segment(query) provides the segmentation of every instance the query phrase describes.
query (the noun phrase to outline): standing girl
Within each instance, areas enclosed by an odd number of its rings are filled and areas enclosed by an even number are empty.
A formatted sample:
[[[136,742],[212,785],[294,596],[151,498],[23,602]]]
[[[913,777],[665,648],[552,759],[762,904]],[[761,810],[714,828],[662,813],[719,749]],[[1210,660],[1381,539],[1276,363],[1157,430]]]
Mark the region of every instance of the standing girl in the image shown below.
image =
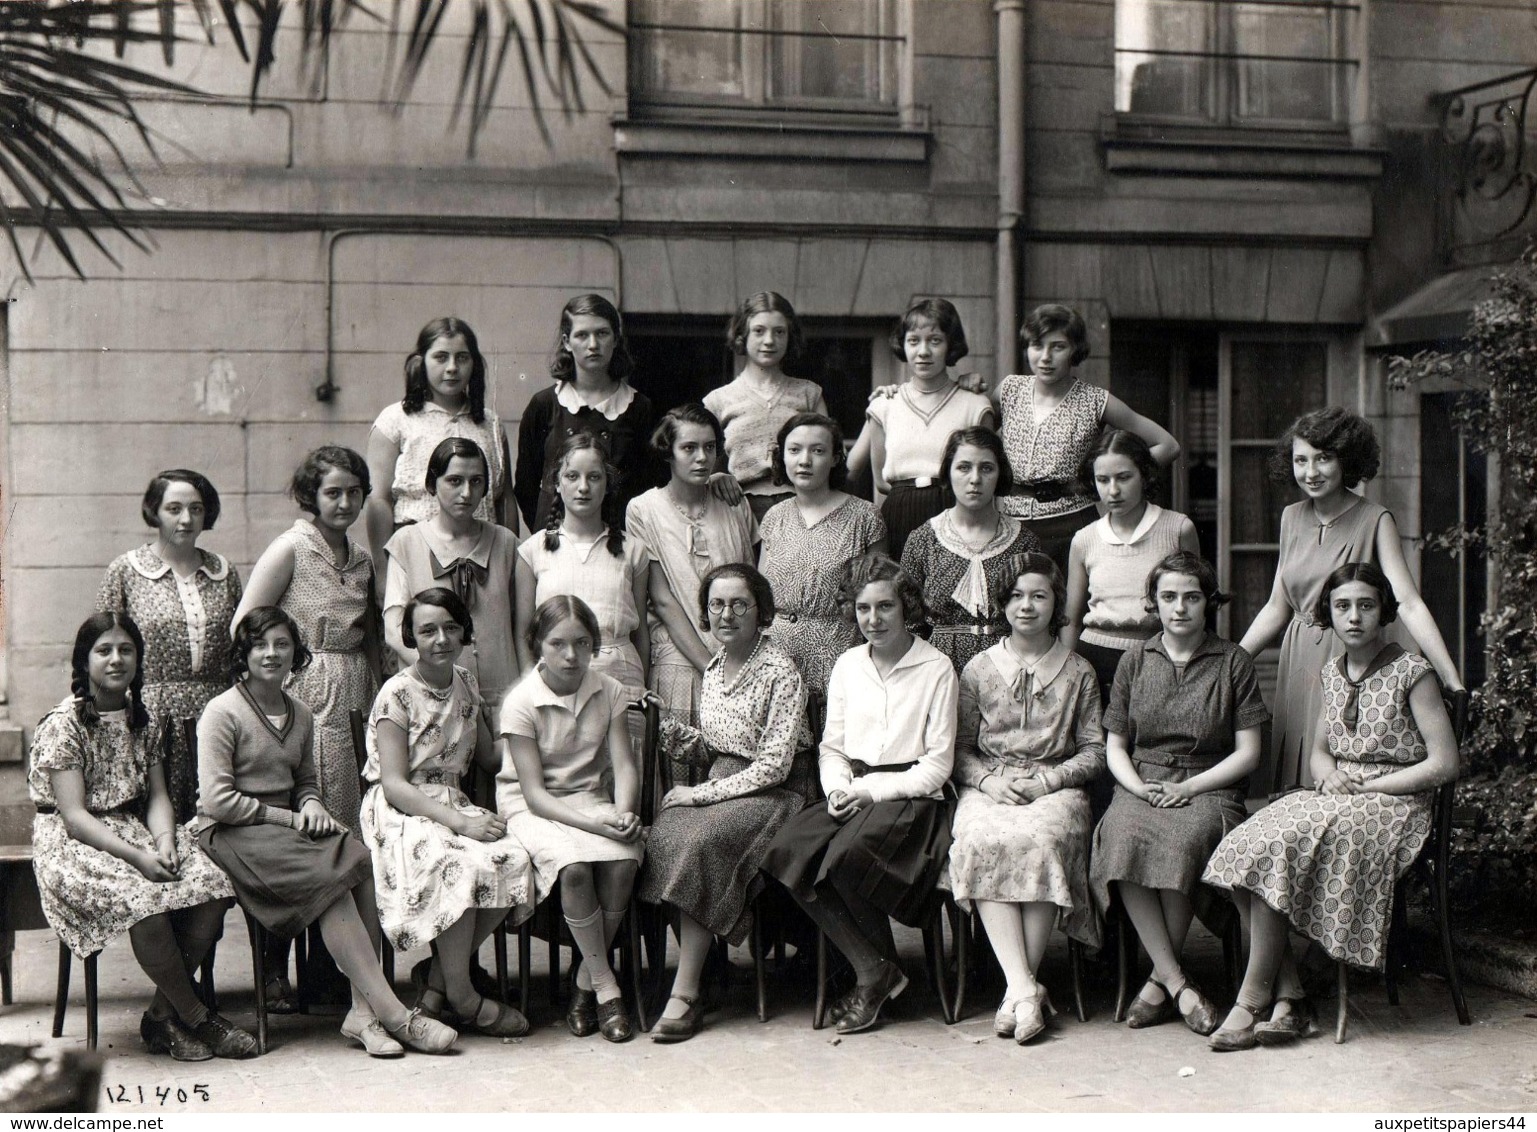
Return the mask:
[[[655,420],[652,402],[627,382],[635,367],[626,343],[620,313],[610,301],[598,294],[584,294],[569,300],[561,311],[557,348],[549,369],[555,384],[534,394],[520,422],[517,470],[513,490],[529,531],[543,530],[556,500],[555,470],[564,442],[581,430],[604,438],[614,463],[630,473],[623,484],[610,485],[619,502],[617,514],[622,516],[630,496],[654,484],[643,457]]]
[[[472,673],[494,730],[496,711],[520,672],[513,640],[513,594],[517,539],[507,528],[476,518],[491,479],[487,456],[471,441],[453,437],[437,445],[427,463],[424,482],[437,501],[438,511],[430,520],[399,529],[385,547],[387,566],[384,602],[385,639],[404,667],[418,662],[417,651],[407,643],[403,616],[406,605],[420,592],[437,586],[451,589],[475,619],[476,632],[461,663]]]
[[[1257,781],[1262,792],[1311,783],[1308,763],[1322,700],[1320,673],[1335,648],[1327,623],[1314,617],[1323,583],[1340,565],[1357,562],[1378,564],[1398,597],[1398,610],[1405,627],[1446,688],[1459,691],[1463,685],[1439,631],[1416,586],[1403,555],[1399,532],[1391,512],[1350,489],[1377,475],[1381,447],[1368,421],[1344,408],[1330,407],[1299,416],[1279,441],[1270,463],[1273,480],[1294,479],[1307,497],[1282,511],[1280,553],[1272,593],[1241,638],[1242,648],[1255,656],[1283,631],[1277,680],[1271,749]]]
[[[619,498],[609,491],[617,476],[604,440],[592,433],[579,432],[562,442],[556,472],[558,498],[548,517],[546,530],[529,538],[518,548],[516,570],[516,641],[520,668],[526,673],[539,657],[530,643],[536,608],[555,595],[579,596],[598,621],[600,633],[594,641],[593,668],[619,681],[632,701],[641,697],[646,691],[646,665],[651,653],[648,625],[642,616],[649,582],[650,557],[645,549],[625,536]]]
[[[1099,697],[1091,667],[1058,637],[1066,622],[1062,573],[1050,557],[1033,551],[1018,561],[1017,574],[997,595],[1009,624],[1009,636],[973,659],[961,674],[955,774],[959,792],[948,864],[949,888],[964,908],[974,904],[1007,980],[1004,999],[995,1017],[995,1033],[1022,1043],[1040,1033],[1053,1009],[1036,976],[1059,915],[1068,934],[1093,948],[1099,945],[1099,927],[1089,894],[1088,874],[1091,816],[1087,786],[1106,766]]]
[[[165,764],[167,788],[177,822],[187,822],[196,814],[198,770],[184,740],[181,721],[198,717],[208,702],[230,685],[230,623],[243,593],[239,574],[225,558],[196,546],[203,531],[213,529],[221,511],[218,492],[204,476],[189,469],[170,469],[157,474],[146,488],[141,507],[142,518],[158,534],[153,542],[116,558],[108,567],[97,597],[99,610],[124,612],[139,626],[145,638],[142,660],[144,706],[172,730],[171,748]]]
[[[746,501],[727,504],[710,491],[710,480],[722,448],[721,425],[701,404],[690,402],[666,413],[650,438],[653,454],[670,468],[669,483],[636,497],[629,503],[626,526],[631,539],[651,557],[649,572],[651,664],[650,687],[660,698],[663,710],[687,726],[697,727],[702,675],[720,646],[706,621],[697,620],[691,607],[703,578],[719,565],[751,563],[758,538],[757,524]]]
[[[543,601],[531,617],[527,646],[537,660],[508,696],[502,714],[502,768],[497,785],[498,809],[532,860],[537,900],[543,900],[559,881],[564,918],[581,957],[567,1018],[568,1029],[579,1038],[600,1030],[607,1041],[626,1042],[634,1033],[617,978],[608,963],[609,949],[627,912],[637,868],[644,852],[638,807],[641,778],[624,719],[631,695],[616,681],[591,665],[600,640],[599,620],[580,598],[562,594]]]
[[[889,337],[891,352],[907,369],[909,381],[896,387],[890,396],[871,398],[862,443],[868,441],[876,489],[885,495],[882,510],[892,557],[901,558],[908,536],[947,506],[945,474],[940,471],[941,457],[952,434],[960,429],[995,426],[995,413],[986,395],[966,390],[950,380],[947,370],[970,352],[959,313],[947,299],[923,299],[911,305]]]
[[[855,969],[857,985],[833,1010],[840,1035],[873,1027],[885,1002],[901,994],[908,982],[898,962],[888,916],[914,927],[928,922],[950,840],[950,807],[941,794],[953,768],[958,682],[950,660],[914,634],[925,613],[918,589],[895,562],[877,554],[853,562],[841,598],[868,644],[842,653],[832,671],[820,757],[820,777],[827,804],[802,810],[781,829],[768,850],[762,869],[782,883]]]
[[[1168,467],[1178,456],[1181,448],[1173,436],[1156,423],[1132,411],[1120,398],[1075,376],[1074,369],[1090,355],[1086,326],[1079,312],[1058,304],[1046,304],[1031,311],[1021,330],[1031,374],[1005,376],[996,392],[1002,435],[1016,477],[1012,493],[999,501],[1002,510],[1031,524],[1046,552],[1066,571],[1072,535],[1098,517],[1092,494],[1078,481],[1079,468],[1105,424],[1136,433],[1147,442],[1158,465]]]
[[[772,630],[773,639],[793,657],[805,680],[808,695],[825,695],[832,666],[839,654],[859,641],[858,629],[840,609],[839,582],[849,563],[867,553],[885,553],[886,528],[873,504],[839,490],[846,474],[842,433],[836,421],[819,413],[801,413],[789,418],[779,430],[772,453],[775,481],[793,486],[794,496],[776,505],[764,516],[760,529],[762,543],[759,570],[773,588],[777,614]]]
[[[1339,567],[1325,581],[1315,616],[1328,620],[1345,651],[1324,665],[1321,719],[1311,754],[1314,789],[1287,794],[1227,835],[1207,864],[1203,880],[1230,891],[1249,930],[1250,957],[1237,1001],[1210,1044],[1221,1052],[1285,1043],[1310,1032],[1312,1019],[1286,935],[1292,928],[1318,944],[1336,961],[1380,970],[1384,966],[1396,881],[1415,861],[1429,834],[1434,790],[1457,776],[1458,754],[1453,730],[1428,661],[1384,640],[1381,631],[1398,613],[1392,585],[1378,566],[1357,562]]]
[[[73,694],[41,720],[33,738],[28,783],[37,812],[33,825],[33,865],[44,914],[61,941],[76,955],[91,957],[126,930],[139,963],[157,990],[139,1026],[148,1050],[183,1061],[249,1057],[257,1052],[256,1039],[208,1008],[199,998],[191,978],[218,939],[233,892],[228,880],[194,844],[190,830],[175,821],[161,764],[163,726],[146,711],[142,698],[144,641],[132,619],[119,612],[100,612],[89,617],[78,629],[70,661]]]
[[[1135,433],[1111,427],[1093,445],[1081,469],[1080,479],[1094,487],[1104,511],[1103,517],[1073,534],[1067,572],[1067,623],[1063,630],[1063,642],[1094,666],[1102,697],[1106,698],[1123,653],[1153,636],[1159,629],[1158,615],[1145,602],[1146,579],[1153,566],[1176,550],[1199,554],[1198,534],[1188,516],[1152,504],[1148,497],[1157,484],[1159,468],[1146,441]]]
[[[402,952],[431,943],[433,955],[422,992],[421,1008],[440,1018],[455,1017],[459,1028],[493,1036],[517,1036],[527,1032],[527,1019],[509,1005],[480,996],[471,984],[471,962],[485,940],[515,907],[521,920],[534,909],[529,859],[499,816],[472,803],[459,786],[472,759],[493,774],[499,765],[473,676],[455,663],[465,643],[475,638],[473,618],[453,590],[439,587],[420,592],[404,609],[404,637],[417,652],[417,662],[388,680],[372,707],[367,736],[368,762],[362,774],[373,786],[365,797],[360,833],[372,852],[381,927],[393,946]]]
[[[506,483],[509,461],[506,434],[496,413],[486,406],[487,368],[474,331],[460,319],[445,316],[427,323],[419,333],[414,351],[405,361],[405,397],[384,409],[375,421],[368,441],[367,460],[372,485],[367,507],[366,529],[379,576],[384,575],[383,549],[393,530],[404,524],[424,522],[436,514],[440,505],[430,489],[424,489],[424,474],[431,455],[445,437],[473,440],[488,457],[489,472],[486,495],[476,508],[476,518],[517,529],[516,516],[506,504]]]
[[[939,470],[951,506],[915,530],[902,557],[903,569],[922,590],[933,628],[931,643],[950,658],[959,674],[975,656],[1008,634],[996,595],[1007,591],[1021,555],[1041,548],[1033,532],[1018,520],[998,512],[995,499],[1008,492],[1013,478],[1000,438],[987,428],[977,426],[953,432],[943,450]]]
[[[795,311],[787,299],[775,292],[759,292],[745,300],[729,322],[726,333],[727,344],[735,355],[745,357],[744,369],[730,382],[708,393],[702,402],[723,425],[727,469],[747,495],[755,518],[761,521],[771,506],[790,497],[786,485],[773,477],[771,454],[775,439],[784,423],[797,413],[811,412],[826,415],[827,409],[821,388],[813,382],[785,375],[784,365],[795,365],[804,353],[804,335]]]
[[[1268,719],[1252,661],[1242,648],[1209,632],[1208,623],[1226,597],[1218,591],[1215,569],[1199,556],[1180,551],[1159,562],[1147,577],[1147,602],[1157,609],[1163,631],[1123,655],[1103,717],[1109,768],[1117,783],[1113,800],[1095,832],[1090,876],[1101,910],[1109,907],[1109,885],[1114,882],[1154,970],[1128,1012],[1128,1024],[1134,1029],[1167,1021],[1178,1013],[1193,1032],[1207,1035],[1218,1025],[1214,1006],[1184,974],[1179,958],[1194,914],[1203,867],[1221,838],[1245,819],[1244,785],[1260,758],[1260,728]]]

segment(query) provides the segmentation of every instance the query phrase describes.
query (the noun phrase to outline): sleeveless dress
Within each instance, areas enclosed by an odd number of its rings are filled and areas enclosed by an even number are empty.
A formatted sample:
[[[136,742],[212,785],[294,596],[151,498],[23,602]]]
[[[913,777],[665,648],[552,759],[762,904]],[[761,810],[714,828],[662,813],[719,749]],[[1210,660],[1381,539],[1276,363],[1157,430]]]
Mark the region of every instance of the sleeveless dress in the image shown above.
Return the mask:
[[[1320,944],[1331,958],[1365,968],[1383,969],[1396,882],[1412,865],[1429,836],[1434,790],[1404,796],[1371,792],[1336,796],[1305,789],[1278,799],[1225,837],[1206,866],[1202,880],[1221,889],[1245,888],[1286,917],[1297,931]],[[1428,757],[1425,741],[1415,726],[1409,702],[1410,689],[1433,672],[1427,660],[1389,644],[1358,683],[1356,720],[1349,722],[1350,683],[1343,672],[1344,656],[1333,658],[1324,667],[1321,681],[1329,752],[1355,781],[1366,783]]]
[[[357,828],[360,803],[359,770],[352,742],[349,714],[353,709],[367,713],[376,689],[364,649],[365,629],[372,608],[373,568],[371,556],[348,535],[346,565],[337,567],[333,553],[314,523],[301,519],[279,537],[294,548],[293,576],[279,604],[295,621],[314,658],[304,671],[291,676],[286,690],[309,707],[314,717],[314,758],[320,782],[321,801],[331,815],[350,828]]]
[[[1282,513],[1278,573],[1293,614],[1282,639],[1274,703],[1271,749],[1253,780],[1262,794],[1296,785],[1311,785],[1308,758],[1321,706],[1320,670],[1341,648],[1329,625],[1317,623],[1313,612],[1327,578],[1339,565],[1376,562],[1376,531],[1386,508],[1363,498],[1328,524],[1320,524],[1308,500],[1289,505]]]
[[[1109,392],[1077,378],[1061,403],[1037,426],[1033,409],[1036,380],[1032,375],[1005,376],[998,388],[999,430],[1014,475],[1015,493],[998,498],[998,509],[1031,525],[1045,550],[1066,573],[1071,540],[1075,532],[1098,517],[1094,495],[1078,479],[1079,467],[1101,433]]]

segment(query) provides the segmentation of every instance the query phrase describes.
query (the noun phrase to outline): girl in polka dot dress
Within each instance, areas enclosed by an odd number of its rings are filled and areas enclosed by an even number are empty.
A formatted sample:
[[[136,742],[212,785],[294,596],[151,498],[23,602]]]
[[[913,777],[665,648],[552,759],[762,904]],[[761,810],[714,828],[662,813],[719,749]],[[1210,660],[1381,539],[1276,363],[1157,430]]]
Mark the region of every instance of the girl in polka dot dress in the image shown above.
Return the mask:
[[[1204,869],[1204,882],[1230,891],[1251,932],[1250,958],[1235,1005],[1209,1042],[1219,1052],[1283,1044],[1312,1031],[1313,1021],[1287,940],[1289,926],[1322,946],[1332,959],[1382,970],[1396,881],[1412,864],[1429,835],[1434,790],[1458,774],[1458,754],[1452,728],[1429,662],[1383,639],[1382,630],[1396,618],[1397,600],[1385,574],[1375,565],[1355,562],[1336,569],[1326,582],[1314,616],[1330,625],[1346,651],[1326,663],[1322,671],[1323,710],[1311,754],[1311,770],[1318,787],[1287,794],[1226,835]]]

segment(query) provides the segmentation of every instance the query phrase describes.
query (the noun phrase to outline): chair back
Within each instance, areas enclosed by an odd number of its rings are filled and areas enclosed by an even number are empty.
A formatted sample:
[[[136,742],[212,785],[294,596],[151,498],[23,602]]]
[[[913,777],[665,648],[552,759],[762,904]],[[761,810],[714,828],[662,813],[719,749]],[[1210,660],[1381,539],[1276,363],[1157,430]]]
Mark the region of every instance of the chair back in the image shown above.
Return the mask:
[[[1433,802],[1431,834],[1421,856],[1433,859],[1437,869],[1444,871],[1449,861],[1451,834],[1454,823],[1454,805],[1457,777],[1436,789]],[[1462,753],[1470,722],[1470,695],[1464,690],[1442,693],[1452,725],[1458,754],[1458,777],[1460,777]]]
[[[660,782],[664,790],[670,788],[670,768],[663,765],[668,761],[659,758],[659,709],[652,701],[630,703],[628,712],[640,712],[643,719],[641,750],[637,754],[640,762],[641,784],[640,816],[643,824],[648,826],[653,823],[658,797],[657,789]]]
[[[825,699],[822,694],[813,692],[807,696],[806,716],[811,738],[810,746],[795,754],[788,786],[802,794],[808,805],[826,800],[820,783],[819,762],[819,747],[825,720]]]
[[[360,780],[367,762],[366,737],[366,726],[362,710],[354,709],[348,712],[349,728],[354,757]]]

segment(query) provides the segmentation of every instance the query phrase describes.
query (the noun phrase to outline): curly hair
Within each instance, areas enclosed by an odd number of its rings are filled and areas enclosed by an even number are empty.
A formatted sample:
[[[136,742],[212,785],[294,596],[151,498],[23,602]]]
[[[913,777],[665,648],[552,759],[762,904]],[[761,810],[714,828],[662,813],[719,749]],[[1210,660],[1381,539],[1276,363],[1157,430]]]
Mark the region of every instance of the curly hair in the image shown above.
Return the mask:
[[[230,673],[232,682],[239,683],[249,671],[249,654],[267,631],[277,627],[286,628],[294,645],[294,658],[291,671],[296,674],[303,671],[312,660],[312,653],[304,640],[297,624],[287,612],[276,606],[262,606],[251,609],[239,622],[234,629]]]
[[[193,487],[197,492],[204,507],[203,531],[213,530],[221,511],[220,496],[210,481],[198,471],[182,468],[173,468],[160,471],[151,480],[144,493],[141,505],[141,515],[146,525],[152,528],[159,528],[157,512],[171,483],[184,483]]]
[[[347,472],[357,478],[365,499],[370,494],[371,482],[366,460],[352,449],[337,445],[325,445],[308,453],[293,475],[288,494],[304,513],[318,515],[318,492],[325,475],[332,470]]]
[[[664,414],[649,436],[648,445],[650,452],[665,465],[671,465],[673,451],[681,426],[687,424],[711,428],[718,453],[724,452],[725,446],[723,427],[714,413],[698,402],[688,402],[675,407]]]
[[[485,397],[487,386],[487,367],[473,329],[463,320],[450,316],[433,319],[419,331],[414,351],[407,357],[404,364],[405,390],[401,405],[404,413],[413,414],[422,411],[431,391],[426,372],[425,357],[437,339],[462,336],[472,361],[466,401],[473,423],[482,424],[485,420]]]
[[[443,475],[454,458],[477,459],[482,463],[486,481],[486,492],[490,492],[492,475],[485,451],[475,442],[467,438],[449,436],[435,447],[428,460],[424,477],[424,484],[428,492],[435,492],[438,480]]]
[[[829,488],[840,489],[847,478],[847,469],[844,436],[840,425],[835,419],[820,413],[807,411],[795,414],[781,426],[770,454],[772,481],[776,486],[787,486],[791,483],[784,456],[784,448],[791,433],[802,427],[816,427],[825,429],[829,432],[836,461],[829,474]]]
[[[1047,629],[1054,638],[1068,624],[1066,579],[1059,565],[1048,555],[1039,551],[1028,551],[1005,560],[1008,568],[992,595],[995,606],[1001,610],[1007,606],[1019,578],[1029,574],[1038,574],[1048,579],[1053,598],[1053,610]]]
[[[935,297],[916,301],[907,310],[892,331],[888,341],[893,355],[899,361],[906,363],[905,339],[909,332],[922,323],[931,324],[946,336],[947,344],[945,363],[947,367],[954,365],[968,355],[969,347],[959,312],[949,300]]]
[[[929,624],[929,612],[918,584],[896,561],[887,556],[871,551],[851,561],[845,570],[839,591],[838,600],[840,611],[846,620],[857,625],[856,604],[859,594],[869,585],[881,582],[891,583],[903,607],[903,621],[909,631],[915,632]]]
[[[781,366],[790,367],[799,362],[805,353],[806,345],[803,327],[793,307],[785,297],[774,291],[762,291],[749,296],[731,317],[726,330],[726,341],[735,356],[746,355],[746,340],[751,320],[756,315],[767,313],[778,313],[784,316],[788,324],[788,344]]]
[[[561,594],[548,598],[537,607],[526,632],[525,641],[537,659],[545,639],[558,625],[574,618],[590,636],[594,651],[598,648],[602,638],[600,626],[596,616],[588,605],[575,595]]]
[[[1354,412],[1337,406],[1331,406],[1300,415],[1280,438],[1271,454],[1269,468],[1272,479],[1280,484],[1293,482],[1293,440],[1301,439],[1319,450],[1334,455],[1340,462],[1344,488],[1351,488],[1376,476],[1380,466],[1381,449],[1375,430],[1367,420]]]
[[[625,538],[625,518],[619,511],[620,495],[615,489],[623,474],[613,462],[608,442],[602,435],[584,430],[569,435],[562,444],[556,461],[545,486],[555,496],[547,520],[543,544],[546,550],[553,551],[559,548],[562,524],[565,514],[565,505],[559,491],[560,476],[568,458],[576,452],[589,449],[598,453],[605,470],[604,496],[600,506],[600,514],[607,527],[606,547],[614,557],[622,557]]]
[[[745,582],[751,591],[756,607],[756,627],[762,629],[771,624],[777,613],[772,586],[762,574],[749,564],[732,562],[714,567],[701,579],[697,593],[700,628],[705,631],[710,629],[708,604],[711,588],[716,581],[735,578]]]
[[[418,592],[408,601],[403,610],[401,628],[401,639],[406,646],[413,649],[417,648],[413,618],[418,606],[442,608],[463,631],[463,643],[467,645],[474,642],[474,621],[463,600],[451,589],[444,587],[433,587]]]
[[[1128,430],[1109,428],[1103,432],[1078,467],[1078,479],[1086,490],[1097,495],[1095,480],[1095,464],[1098,458],[1109,455],[1119,455],[1131,460],[1141,477],[1143,499],[1148,500],[1159,482],[1159,468],[1146,441],[1139,435]]]
[[[1082,315],[1074,309],[1061,304],[1049,303],[1035,307],[1026,318],[1020,331],[1021,342],[1025,345],[1038,345],[1050,334],[1060,332],[1065,336],[1072,347],[1071,364],[1077,366],[1089,357],[1090,351],[1086,324]]]
[[[566,344],[577,316],[594,316],[602,319],[609,324],[614,333],[615,343],[608,370],[609,376],[616,381],[625,380],[634,373],[635,363],[627,343],[621,313],[611,301],[599,294],[589,293],[571,298],[562,308],[554,353],[549,369],[551,377],[558,383],[573,379],[576,369],[574,356]]]
[[[1145,593],[1146,606],[1151,611],[1157,611],[1157,588],[1161,577],[1171,574],[1183,574],[1195,578],[1207,602],[1207,628],[1212,627],[1217,609],[1231,600],[1231,596],[1220,591],[1215,567],[1200,555],[1189,551],[1181,550],[1168,555],[1157,563],[1148,574]]]
[[[1370,563],[1347,563],[1334,570],[1325,581],[1320,597],[1312,612],[1315,622],[1320,625],[1332,626],[1330,603],[1332,593],[1345,585],[1355,582],[1361,582],[1375,588],[1379,595],[1381,607],[1381,625],[1386,626],[1393,623],[1397,618],[1399,604],[1389,579],[1377,565]]]
[[[1014,473],[1001,438],[996,432],[983,426],[973,426],[953,431],[947,440],[940,463],[939,483],[944,497],[950,504],[954,504],[955,498],[951,478],[955,458],[961,446],[970,446],[987,450],[994,458],[998,466],[998,481],[994,492],[995,497],[1010,495],[1014,484]]]
[[[74,709],[77,719],[88,728],[92,728],[101,720],[89,678],[89,657],[96,643],[105,633],[119,628],[128,635],[135,648],[135,670],[130,684],[127,708],[130,730],[137,732],[145,729],[151,721],[142,701],[144,644],[142,633],[133,619],[123,611],[103,611],[92,614],[78,628],[71,654],[71,690],[75,700]]]

